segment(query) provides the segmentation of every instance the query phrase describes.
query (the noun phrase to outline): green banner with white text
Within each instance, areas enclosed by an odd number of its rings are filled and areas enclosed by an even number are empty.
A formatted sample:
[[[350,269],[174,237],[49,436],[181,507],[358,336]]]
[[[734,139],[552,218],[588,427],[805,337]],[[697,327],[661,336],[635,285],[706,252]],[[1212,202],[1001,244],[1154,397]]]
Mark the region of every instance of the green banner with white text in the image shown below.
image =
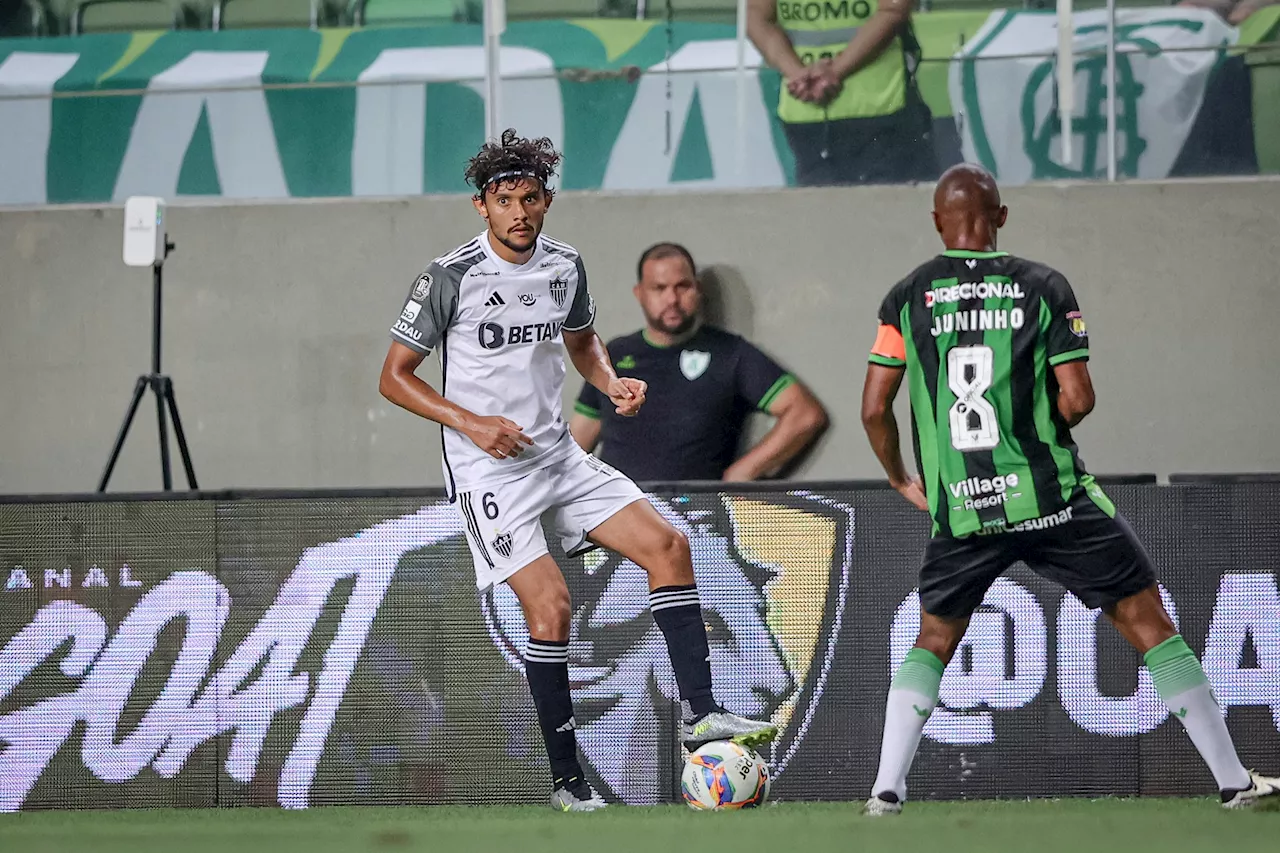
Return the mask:
[[[466,191],[462,170],[484,138],[484,50],[478,25],[403,28],[146,32],[0,41],[0,205],[122,201],[129,196],[260,198],[409,195]],[[525,135],[549,135],[566,154],[559,185],[563,189],[656,190],[786,186],[794,182],[792,158],[775,111],[780,81],[749,44],[741,82],[732,25],[603,19],[512,23],[503,37],[500,121]],[[1004,12],[937,12],[915,16],[915,26],[927,59],[919,73],[920,87],[937,120],[948,125],[954,108],[947,78],[961,62],[982,66],[984,128],[999,127],[1002,75],[990,71],[1007,59],[985,59],[964,47]],[[1161,135],[1163,117],[1155,110],[1145,136]]]

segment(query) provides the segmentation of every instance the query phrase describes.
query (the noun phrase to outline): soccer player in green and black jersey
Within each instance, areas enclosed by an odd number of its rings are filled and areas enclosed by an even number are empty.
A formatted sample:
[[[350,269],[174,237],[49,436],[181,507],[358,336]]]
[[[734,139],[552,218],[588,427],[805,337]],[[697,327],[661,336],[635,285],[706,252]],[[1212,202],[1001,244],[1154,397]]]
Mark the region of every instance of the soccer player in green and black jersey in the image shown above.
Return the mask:
[[[1143,655],[1159,694],[1185,728],[1215,778],[1225,807],[1243,808],[1280,791],[1280,781],[1247,771],[1241,764],[1203,669],[1163,608],[1151,560],[1133,532],[1085,470],[1070,432],[1094,407],[1086,327],[1070,285],[1059,271],[996,250],[997,231],[1008,218],[993,177],[982,168],[962,163],[943,174],[934,196],[934,221],[947,251],[923,264],[890,291],[881,308],[863,394],[862,418],[872,445],[896,490],[934,520],[920,575],[921,628],[917,641],[896,673],[889,692],[879,770],[865,811],[877,815],[899,813],[906,798],[906,778],[926,720],[936,705],[943,671],[962,639],[971,616],[996,578],[1019,559],[1039,574],[1068,588],[1089,608],[1101,608],[1123,636]],[[892,405],[905,375],[909,391],[920,480],[907,476]]]

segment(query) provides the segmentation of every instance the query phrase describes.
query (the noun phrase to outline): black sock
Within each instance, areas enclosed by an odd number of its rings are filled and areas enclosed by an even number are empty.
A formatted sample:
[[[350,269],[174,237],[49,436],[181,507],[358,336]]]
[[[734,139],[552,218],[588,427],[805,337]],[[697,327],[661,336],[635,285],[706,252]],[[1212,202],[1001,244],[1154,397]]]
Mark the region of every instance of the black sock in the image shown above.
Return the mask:
[[[650,592],[650,607],[654,620],[664,635],[682,701],[687,704],[689,712],[695,720],[719,708],[713,697],[708,644],[705,626],[703,622],[696,585],[661,587]]]
[[[558,788],[575,776],[582,777],[583,773],[578,760],[575,727],[568,675],[568,641],[537,640],[531,637],[526,644],[525,661],[526,676],[537,713],[551,767],[553,782]]]

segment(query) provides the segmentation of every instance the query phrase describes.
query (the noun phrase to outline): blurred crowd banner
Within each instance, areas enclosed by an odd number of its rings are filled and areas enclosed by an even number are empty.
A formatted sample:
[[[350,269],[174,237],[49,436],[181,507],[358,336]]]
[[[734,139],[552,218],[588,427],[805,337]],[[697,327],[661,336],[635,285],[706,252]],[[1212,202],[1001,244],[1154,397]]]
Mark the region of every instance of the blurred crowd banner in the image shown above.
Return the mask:
[[[0,205],[120,201],[133,194],[259,198],[395,195],[466,191],[461,174],[484,137],[484,49],[480,26],[110,34],[0,42]],[[775,114],[780,80],[747,44],[745,72],[740,80],[734,26],[714,24],[595,19],[512,23],[501,47],[501,122],[526,134],[549,135],[565,152],[563,189],[684,189],[785,186],[793,182],[793,160]],[[914,24],[926,58],[918,74],[922,94],[957,149],[999,171],[1005,183],[1065,175],[1104,176],[1105,27],[1098,11],[1076,16],[1077,153],[1071,164],[1055,160],[1054,15],[1037,12],[961,12],[919,13]],[[1276,36],[1280,6],[1261,10],[1236,30],[1205,10],[1121,10],[1116,31],[1120,177],[1165,177],[1203,105],[1207,81],[1233,50]],[[1273,98],[1251,108],[1262,146],[1280,147]],[[1248,66],[1262,91],[1280,90],[1279,62]],[[1244,134],[1250,135],[1250,105],[1243,98]]]
[[[1056,79],[1057,18],[1052,13],[994,13],[950,65],[950,100],[967,119],[960,124],[966,160],[983,163],[1006,183],[1016,184],[1044,178],[1095,178],[1106,172],[1108,12],[1102,9],[1075,14],[1076,86],[1072,133],[1076,142],[1070,163],[1064,161]],[[1187,8],[1119,10],[1115,26],[1117,173],[1140,178],[1168,177],[1199,113],[1212,73],[1238,39],[1239,31],[1214,14]]]
[[[459,516],[437,493],[216,496],[140,500],[37,499],[0,501],[0,809],[542,802],[547,789],[543,750],[520,656],[527,633],[517,605],[506,587],[479,596]],[[773,719],[784,732],[769,751],[779,800],[859,800],[874,779],[887,685],[918,630],[917,572],[928,521],[889,490],[813,484],[716,491],[658,488],[649,499],[690,538],[710,641],[716,697],[733,711]],[[928,723],[910,783],[914,798],[1213,794],[1213,779],[1161,702],[1140,659],[1097,612],[1020,566],[993,585],[942,681],[940,706]],[[1280,482],[1110,485],[1106,489],[1153,552],[1167,606],[1208,673],[1246,765],[1276,773],[1280,746],[1280,527]],[[648,611],[646,575],[632,563],[598,551],[561,561],[574,601],[569,659],[580,745],[593,782],[613,801],[656,804],[679,797],[675,689],[662,638]]]

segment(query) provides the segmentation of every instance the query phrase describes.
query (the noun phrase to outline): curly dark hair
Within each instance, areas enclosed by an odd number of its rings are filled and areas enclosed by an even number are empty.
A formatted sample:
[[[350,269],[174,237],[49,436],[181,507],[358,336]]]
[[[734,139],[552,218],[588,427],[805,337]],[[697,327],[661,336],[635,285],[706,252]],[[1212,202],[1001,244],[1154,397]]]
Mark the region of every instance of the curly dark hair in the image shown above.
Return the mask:
[[[476,188],[476,198],[481,199],[497,177],[502,176],[516,180],[522,177],[532,177],[539,181],[548,196],[553,195],[548,183],[561,161],[562,155],[556,151],[551,140],[547,137],[528,139],[519,137],[514,129],[509,128],[502,133],[500,142],[487,142],[469,162],[464,178]]]

